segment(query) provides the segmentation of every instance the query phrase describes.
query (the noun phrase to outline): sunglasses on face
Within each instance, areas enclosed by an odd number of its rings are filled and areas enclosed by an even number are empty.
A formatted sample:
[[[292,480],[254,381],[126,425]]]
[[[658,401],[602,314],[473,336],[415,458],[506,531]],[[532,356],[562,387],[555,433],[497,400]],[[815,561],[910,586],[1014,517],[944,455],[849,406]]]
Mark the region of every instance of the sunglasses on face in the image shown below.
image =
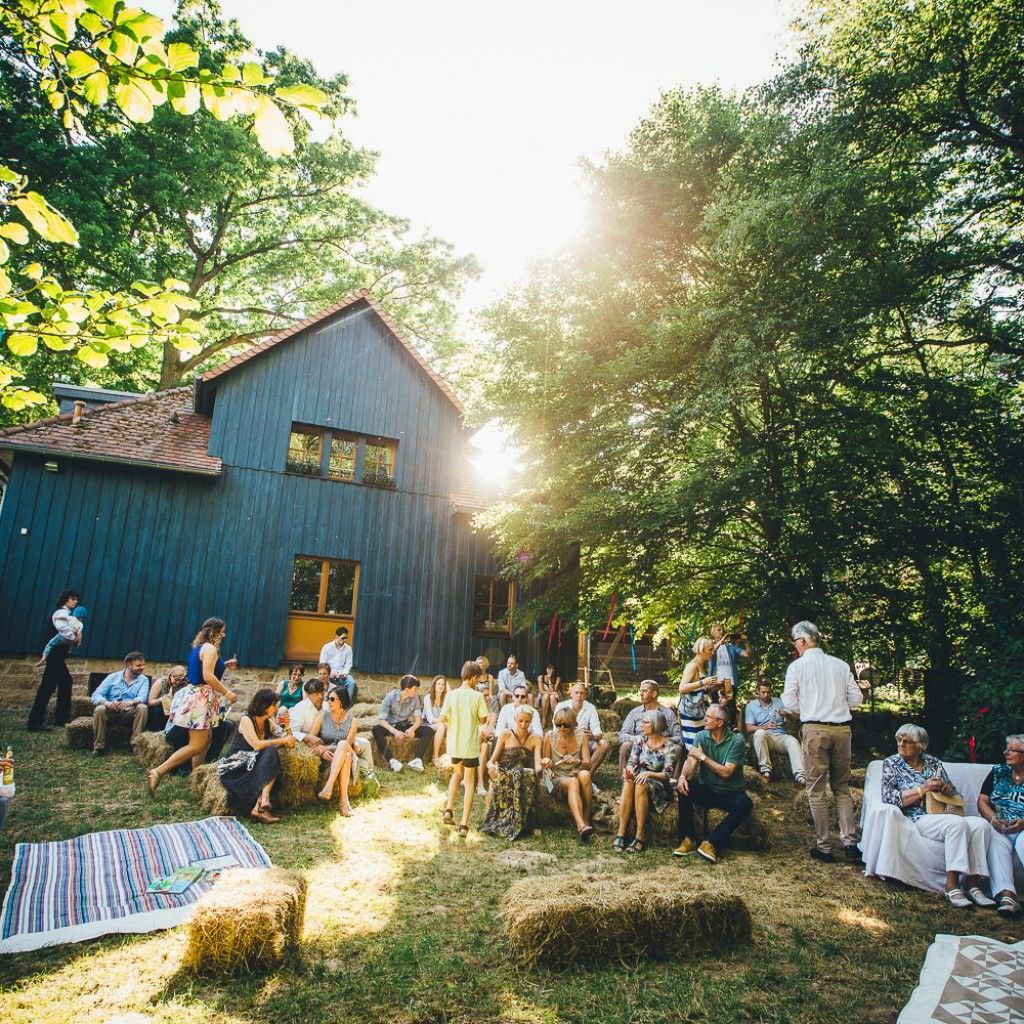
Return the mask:
[[[573,728],[571,725],[567,724],[558,724],[555,728],[562,729],[569,729]]]

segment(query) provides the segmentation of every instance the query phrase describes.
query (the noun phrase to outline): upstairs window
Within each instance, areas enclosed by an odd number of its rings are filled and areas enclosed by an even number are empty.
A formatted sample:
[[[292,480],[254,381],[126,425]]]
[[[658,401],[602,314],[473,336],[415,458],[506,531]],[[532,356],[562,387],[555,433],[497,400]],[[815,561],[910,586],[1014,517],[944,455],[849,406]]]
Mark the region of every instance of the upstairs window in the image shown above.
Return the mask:
[[[512,635],[511,614],[514,593],[512,581],[490,576],[479,575],[475,577],[473,618],[473,633]]]
[[[286,462],[286,471],[304,475],[319,476],[321,469],[323,432],[310,428],[293,426],[290,434]]]
[[[285,472],[380,487],[394,488],[398,442],[387,438],[364,436],[317,427],[293,424],[290,431],[285,463]]]
[[[378,438],[365,441],[362,481],[365,483],[389,487],[394,485],[394,472],[396,443]]]

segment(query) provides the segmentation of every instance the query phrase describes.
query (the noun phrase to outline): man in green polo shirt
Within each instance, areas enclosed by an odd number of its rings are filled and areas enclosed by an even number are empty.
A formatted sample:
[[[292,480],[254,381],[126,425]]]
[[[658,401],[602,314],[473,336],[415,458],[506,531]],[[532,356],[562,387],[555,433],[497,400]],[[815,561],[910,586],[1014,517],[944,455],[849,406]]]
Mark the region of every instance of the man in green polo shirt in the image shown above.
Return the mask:
[[[681,857],[695,852],[710,863],[717,863],[718,853],[730,836],[751,814],[754,805],[745,791],[743,768],[746,758],[746,748],[743,737],[729,729],[726,710],[714,703],[706,711],[703,730],[697,733],[679,772],[677,783],[678,822],[677,831],[678,846],[672,855]],[[720,824],[708,834],[704,842],[697,846],[693,810],[695,804],[707,808],[717,808],[728,812]]]

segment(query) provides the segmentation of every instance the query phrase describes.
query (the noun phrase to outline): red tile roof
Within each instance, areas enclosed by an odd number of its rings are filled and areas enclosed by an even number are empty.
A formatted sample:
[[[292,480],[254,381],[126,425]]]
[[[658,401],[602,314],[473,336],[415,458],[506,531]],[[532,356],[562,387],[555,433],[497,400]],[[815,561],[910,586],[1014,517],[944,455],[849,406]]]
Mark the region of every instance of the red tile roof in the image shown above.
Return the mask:
[[[0,430],[0,447],[68,458],[79,458],[206,475],[220,475],[222,461],[208,454],[210,419],[192,411],[192,388],[180,387],[85,410],[77,424],[72,423],[73,413],[46,418],[26,425]]]
[[[467,460],[459,476],[455,492],[451,497],[452,511],[471,514],[484,511],[491,507],[495,502],[491,492],[485,490],[484,485],[471,463]]]
[[[419,351],[402,333],[383,308],[370,297],[368,290],[362,289],[319,312],[277,333],[263,342],[255,344],[241,353],[203,374],[200,379],[204,384],[214,380],[265,351],[298,334],[306,329],[361,302],[365,302],[378,316],[395,338],[408,352],[440,389],[462,416],[465,411],[461,403],[445,380],[433,369]]]

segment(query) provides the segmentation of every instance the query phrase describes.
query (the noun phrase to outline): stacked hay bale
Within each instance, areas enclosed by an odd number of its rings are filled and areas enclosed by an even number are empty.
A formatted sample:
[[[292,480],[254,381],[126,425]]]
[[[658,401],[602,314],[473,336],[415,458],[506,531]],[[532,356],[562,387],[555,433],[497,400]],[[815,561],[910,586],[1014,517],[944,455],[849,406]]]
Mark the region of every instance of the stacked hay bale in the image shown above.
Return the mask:
[[[350,707],[348,713],[357,720],[372,717],[375,724],[379,719],[379,712],[380,704],[368,702],[357,702]]]
[[[187,942],[182,964],[183,968],[207,974],[230,974],[270,969],[288,962],[297,948],[302,929],[306,899],[306,882],[301,874],[274,868],[264,869],[234,869],[225,872],[199,900],[187,929]]]
[[[622,717],[613,709],[599,709],[597,713],[602,729],[605,733],[616,733],[620,730],[622,723]]]
[[[809,801],[806,789],[801,788],[793,798],[794,811],[798,819],[804,821],[808,826],[813,826],[813,819],[811,815]],[[838,815],[833,793],[830,788],[826,789],[830,804],[830,820],[833,831],[839,832]],[[851,787],[850,791],[856,816],[859,821],[863,799],[863,790]]]
[[[718,954],[751,943],[752,917],[742,897],[675,870],[664,869],[632,876],[618,874],[568,875],[548,878],[541,887],[532,878],[513,883],[503,901],[502,910],[510,952],[516,964],[564,966],[688,958],[706,949]]]
[[[294,748],[280,747],[279,752],[283,771],[280,779],[272,792],[273,803],[285,809],[316,803],[319,786],[320,767],[323,762],[304,744],[299,743]]]
[[[172,747],[166,740],[163,732],[146,732],[141,735],[136,745],[135,750],[141,761],[143,768],[147,771],[158,766],[172,754]]]
[[[92,715],[76,717],[65,726],[65,738],[68,748],[83,750],[92,748],[94,736]]]
[[[390,737],[389,744],[389,757],[395,757],[404,764],[416,757],[416,748],[419,741],[414,737],[403,737],[399,738]],[[370,737],[375,767],[383,768],[388,767],[388,759],[382,755],[376,743]],[[380,720],[376,719],[374,724]]]
[[[228,802],[227,793],[220,781],[217,770],[218,765],[215,763],[203,765],[192,771],[190,778],[190,783],[193,794],[203,811],[209,815],[226,815],[230,813]]]
[[[619,715],[622,720],[635,708],[640,705],[640,701],[633,697],[623,697],[614,701],[612,705],[612,710]]]

